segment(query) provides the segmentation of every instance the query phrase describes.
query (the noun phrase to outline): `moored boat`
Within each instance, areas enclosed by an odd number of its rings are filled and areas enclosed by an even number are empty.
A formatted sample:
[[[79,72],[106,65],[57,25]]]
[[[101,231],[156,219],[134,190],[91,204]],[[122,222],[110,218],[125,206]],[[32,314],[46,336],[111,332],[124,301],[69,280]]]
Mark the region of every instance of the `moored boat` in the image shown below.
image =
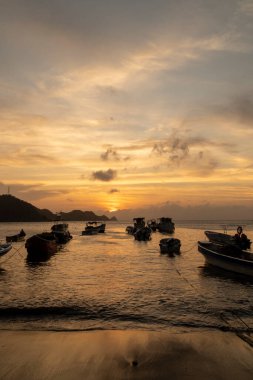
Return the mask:
[[[28,253],[27,258],[29,260],[36,261],[45,260],[58,251],[58,246],[59,246],[55,237],[53,233],[51,232],[45,232],[38,234],[34,235],[26,240],[26,242],[25,246],[27,250]]]
[[[0,257],[3,256],[9,252],[12,248],[12,244],[10,243],[3,243],[5,244],[0,244]]]
[[[132,226],[127,226],[126,228],[126,232],[129,234],[134,235],[134,234],[137,230],[145,227],[145,218],[141,217],[136,217],[138,218],[133,218],[134,225]]]
[[[238,247],[219,243],[215,242],[205,241],[198,241],[198,250],[204,257],[206,262],[211,265],[233,272],[249,276],[253,276],[253,253],[249,251],[243,250]]]
[[[222,233],[213,231],[206,231],[204,232],[208,239],[212,242],[216,243],[225,244],[233,247],[234,246],[244,250],[246,249],[250,249],[251,243],[251,242],[243,232],[242,226],[238,226],[236,234],[232,236],[226,233]]]
[[[161,239],[159,244],[161,253],[174,254],[174,253],[179,255],[181,246],[181,242],[179,239],[173,238],[163,238],[165,239]]]
[[[175,225],[173,221],[172,223],[172,218],[164,217],[158,218],[157,229],[159,232],[170,233],[170,234],[174,233],[175,229]]]
[[[104,233],[105,231],[106,224],[104,223],[98,224],[98,222],[94,221],[90,221],[86,223],[85,229],[86,230],[82,231],[82,235],[93,235],[99,233]]]
[[[155,219],[151,219],[147,221],[147,225],[154,233],[157,229],[157,223]]]
[[[127,225],[126,230],[127,233],[132,235],[134,231],[134,227],[132,226],[128,226]]]
[[[54,224],[51,228],[51,230],[55,237],[58,244],[65,244],[70,240],[72,239],[72,235],[70,233],[68,229],[68,224],[66,223],[61,223],[57,224]]]
[[[147,226],[145,226],[138,229],[134,232],[134,236],[135,240],[142,241],[147,241],[151,239],[152,230]]]
[[[26,234],[24,230],[22,228],[19,233],[14,235],[6,236],[6,242],[15,242],[24,241]]]

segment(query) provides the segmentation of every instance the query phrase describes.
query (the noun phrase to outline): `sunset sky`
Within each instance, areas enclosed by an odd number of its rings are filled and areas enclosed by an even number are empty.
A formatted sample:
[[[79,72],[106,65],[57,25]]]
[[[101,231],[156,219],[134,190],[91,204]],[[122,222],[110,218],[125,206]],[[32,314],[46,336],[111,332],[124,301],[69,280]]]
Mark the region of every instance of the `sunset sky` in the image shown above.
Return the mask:
[[[253,0],[21,0],[0,0],[0,109],[1,152],[0,171],[0,193],[6,193],[9,185],[11,194],[42,208],[48,208],[54,211],[69,211],[74,209],[108,211],[154,206],[172,203],[183,207],[201,205],[252,206],[253,190]]]

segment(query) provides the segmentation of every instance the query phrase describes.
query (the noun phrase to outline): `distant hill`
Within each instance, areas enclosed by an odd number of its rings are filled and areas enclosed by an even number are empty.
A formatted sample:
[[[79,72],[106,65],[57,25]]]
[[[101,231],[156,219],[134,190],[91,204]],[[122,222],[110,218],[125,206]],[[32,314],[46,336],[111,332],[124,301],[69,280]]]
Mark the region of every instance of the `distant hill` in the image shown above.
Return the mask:
[[[63,211],[61,214],[62,219],[68,221],[109,221],[110,219],[106,216],[105,215],[99,216],[94,213],[95,212],[89,211],[73,210],[73,211],[65,213]]]
[[[15,221],[15,222],[48,221],[47,217],[42,214],[39,209],[32,205],[13,196],[8,194],[6,195],[0,195],[0,222],[11,222]]]
[[[59,219],[59,215],[53,213],[47,209],[39,209],[27,202],[21,200],[9,194],[0,195],[0,222],[33,222],[53,221]],[[111,219],[104,215],[100,216],[96,215],[93,211],[89,211],[74,210],[70,212],[61,212],[61,219],[67,221],[117,221],[116,217],[112,217]]]
[[[57,215],[53,213],[50,210],[46,209],[40,209],[40,211],[39,209],[40,213],[46,217],[46,219],[52,221],[57,219]]]

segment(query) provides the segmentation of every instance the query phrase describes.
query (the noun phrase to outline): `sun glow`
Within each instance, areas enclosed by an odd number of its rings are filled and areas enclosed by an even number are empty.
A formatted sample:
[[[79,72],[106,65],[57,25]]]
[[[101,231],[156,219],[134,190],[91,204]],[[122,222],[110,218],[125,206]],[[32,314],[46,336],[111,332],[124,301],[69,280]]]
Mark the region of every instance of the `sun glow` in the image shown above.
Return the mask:
[[[110,207],[109,212],[115,212],[119,210],[116,208],[111,208]]]

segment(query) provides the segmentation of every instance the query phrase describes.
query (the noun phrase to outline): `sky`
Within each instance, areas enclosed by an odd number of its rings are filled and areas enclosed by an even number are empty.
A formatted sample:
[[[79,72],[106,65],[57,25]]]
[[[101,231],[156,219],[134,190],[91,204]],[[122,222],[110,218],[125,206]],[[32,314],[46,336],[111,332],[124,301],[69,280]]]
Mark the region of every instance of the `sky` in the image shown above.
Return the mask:
[[[0,128],[1,136],[0,193],[10,193],[41,208],[47,208],[53,211],[68,211],[76,209],[119,213],[139,209],[148,210],[172,208],[203,211],[203,206],[242,210],[253,206],[253,0],[245,0],[25,0],[0,0]]]

